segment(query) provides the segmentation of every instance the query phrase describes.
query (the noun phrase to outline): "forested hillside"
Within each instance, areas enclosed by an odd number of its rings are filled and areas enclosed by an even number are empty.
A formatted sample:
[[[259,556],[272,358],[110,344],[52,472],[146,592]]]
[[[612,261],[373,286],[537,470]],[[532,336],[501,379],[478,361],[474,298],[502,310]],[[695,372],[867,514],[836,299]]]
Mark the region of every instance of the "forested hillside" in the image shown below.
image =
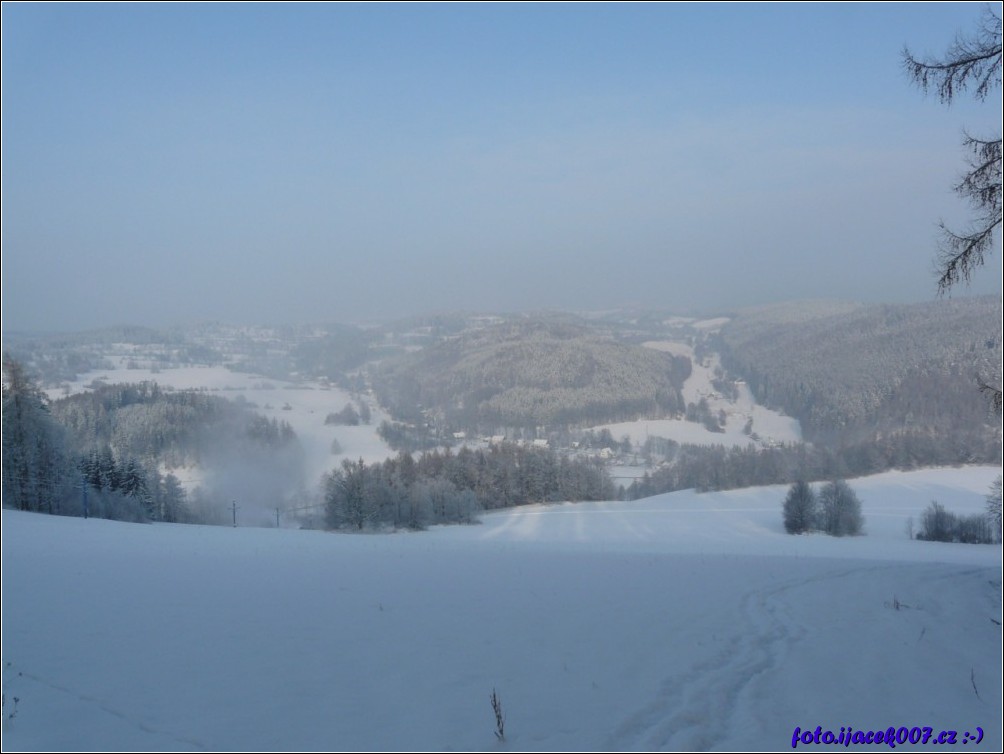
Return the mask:
[[[856,306],[790,303],[742,313],[722,329],[720,341],[723,363],[732,374],[744,377],[759,400],[800,420],[805,438],[813,442],[840,445],[902,432],[918,433],[981,432],[980,428],[991,430],[996,425],[976,386],[976,375],[994,376],[999,384],[1001,307],[998,299],[986,297],[906,305]]]
[[[35,387],[17,362],[5,357],[4,412],[4,505],[14,508],[134,520],[214,520],[225,505],[239,497],[244,508],[275,505],[303,485],[303,451],[290,425],[255,413],[248,404],[196,391],[166,391],[153,382],[107,385],[51,402]],[[190,499],[174,474],[180,468],[198,468],[202,481],[197,500]]]
[[[582,325],[528,318],[468,332],[387,363],[373,373],[372,381],[382,404],[401,420],[441,422],[448,429],[466,429],[490,432],[498,428],[550,425],[590,424],[678,414],[686,409],[680,391],[692,368],[689,359],[618,342],[597,335]]]

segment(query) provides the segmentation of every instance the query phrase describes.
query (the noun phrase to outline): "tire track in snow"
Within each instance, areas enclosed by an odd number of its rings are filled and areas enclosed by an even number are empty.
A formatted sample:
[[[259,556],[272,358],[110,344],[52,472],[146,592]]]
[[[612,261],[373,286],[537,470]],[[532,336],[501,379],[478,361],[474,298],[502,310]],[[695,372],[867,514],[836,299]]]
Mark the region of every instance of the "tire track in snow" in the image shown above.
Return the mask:
[[[821,582],[834,581],[854,575],[899,567],[894,565],[883,564],[842,570],[813,577],[795,579],[745,595],[740,603],[741,627],[729,639],[725,647],[711,658],[695,664],[685,671],[663,679],[653,701],[620,724],[606,743],[606,748],[616,750],[676,750],[705,751],[716,747],[722,740],[731,735],[737,706],[753,680],[779,666],[791,645],[805,638],[807,630],[790,615],[786,593]]]

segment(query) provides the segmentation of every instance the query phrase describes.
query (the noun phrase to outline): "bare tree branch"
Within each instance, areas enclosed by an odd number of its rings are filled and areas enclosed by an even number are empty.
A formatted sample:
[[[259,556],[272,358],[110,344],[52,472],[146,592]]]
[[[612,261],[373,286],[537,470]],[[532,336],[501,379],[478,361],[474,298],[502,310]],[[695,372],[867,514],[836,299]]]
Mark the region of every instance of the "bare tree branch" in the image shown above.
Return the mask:
[[[984,222],[976,226],[971,232],[961,235],[950,230],[943,222],[938,224],[943,234],[937,258],[938,282],[939,294],[945,294],[958,283],[964,281],[968,283],[974,270],[983,265],[987,254],[993,251],[995,233],[1002,221],[999,214],[996,219],[984,218]]]
[[[973,271],[984,264],[987,256],[993,252],[995,239],[1002,222],[1001,138],[982,139],[966,132],[962,144],[969,153],[967,163],[969,170],[954,188],[957,193],[968,201],[976,215],[969,229],[964,232],[953,231],[942,222],[936,272],[939,293],[944,294],[960,282],[970,282]],[[1002,40],[1001,17],[996,4],[986,4],[977,29],[972,36],[957,36],[944,58],[918,59],[904,48],[904,66],[915,83],[925,92],[935,90],[943,103],[950,104],[958,94],[969,91],[979,100],[984,100],[1001,86],[1002,68]]]
[[[968,152],[967,162],[969,170],[953,190],[968,201],[976,215],[967,233],[958,233],[940,222],[941,236],[936,262],[939,294],[944,295],[960,282],[970,282],[973,270],[984,265],[987,256],[995,251],[995,241],[1002,223],[1002,137],[987,139],[975,137],[966,131],[962,145]],[[985,6],[974,36],[958,35],[943,59],[919,59],[904,47],[903,62],[907,73],[925,93],[935,89],[942,103],[950,105],[958,94],[970,91],[977,100],[985,101],[990,94],[1000,89],[1002,76],[1002,26],[999,5],[989,3]],[[998,370],[995,381],[978,375],[976,380],[979,391],[988,398],[996,415],[1001,417],[1002,395]]]
[[[994,412],[997,417],[1001,417],[1004,406],[1004,395],[1001,388],[988,383],[982,376],[977,376],[977,384],[979,391],[989,399],[992,405]]]
[[[958,35],[943,59],[917,59],[907,48],[903,48],[904,66],[911,77],[925,93],[935,89],[943,104],[951,104],[957,94],[972,89],[974,96],[981,102],[1001,85],[1002,46],[1001,41],[1001,18],[996,6],[988,4],[985,8],[977,32],[973,37]]]

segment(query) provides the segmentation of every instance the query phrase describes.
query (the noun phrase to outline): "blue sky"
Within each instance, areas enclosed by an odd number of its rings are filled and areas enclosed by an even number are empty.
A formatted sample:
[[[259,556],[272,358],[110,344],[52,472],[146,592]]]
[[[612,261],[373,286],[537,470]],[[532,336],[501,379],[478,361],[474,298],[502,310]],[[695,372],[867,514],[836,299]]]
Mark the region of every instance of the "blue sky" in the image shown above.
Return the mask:
[[[961,132],[1000,132],[1000,97],[983,105],[960,98],[950,109],[915,88],[902,70],[901,49],[940,56],[957,33],[973,30],[982,6],[978,3],[781,5],[681,4],[548,5],[208,4],[3,4],[3,329],[74,329],[120,323],[361,321],[436,310],[598,309],[627,304],[701,313],[798,297],[917,302],[937,295],[932,271],[938,219],[962,225],[968,210],[951,189],[964,169]],[[1000,254],[957,296],[1000,291]]]

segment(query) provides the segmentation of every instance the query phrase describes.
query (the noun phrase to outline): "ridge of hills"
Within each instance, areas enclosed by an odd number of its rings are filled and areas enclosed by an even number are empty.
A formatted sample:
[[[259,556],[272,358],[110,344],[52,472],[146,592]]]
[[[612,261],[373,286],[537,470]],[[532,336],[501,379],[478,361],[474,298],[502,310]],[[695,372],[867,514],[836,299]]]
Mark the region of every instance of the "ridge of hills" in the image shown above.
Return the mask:
[[[480,429],[608,422],[648,416],[674,415],[686,409],[680,389],[691,372],[691,359],[619,341],[582,324],[537,318],[506,322],[445,339],[381,366],[373,374],[374,385],[381,402],[397,416],[417,420],[416,409],[453,428]]]

